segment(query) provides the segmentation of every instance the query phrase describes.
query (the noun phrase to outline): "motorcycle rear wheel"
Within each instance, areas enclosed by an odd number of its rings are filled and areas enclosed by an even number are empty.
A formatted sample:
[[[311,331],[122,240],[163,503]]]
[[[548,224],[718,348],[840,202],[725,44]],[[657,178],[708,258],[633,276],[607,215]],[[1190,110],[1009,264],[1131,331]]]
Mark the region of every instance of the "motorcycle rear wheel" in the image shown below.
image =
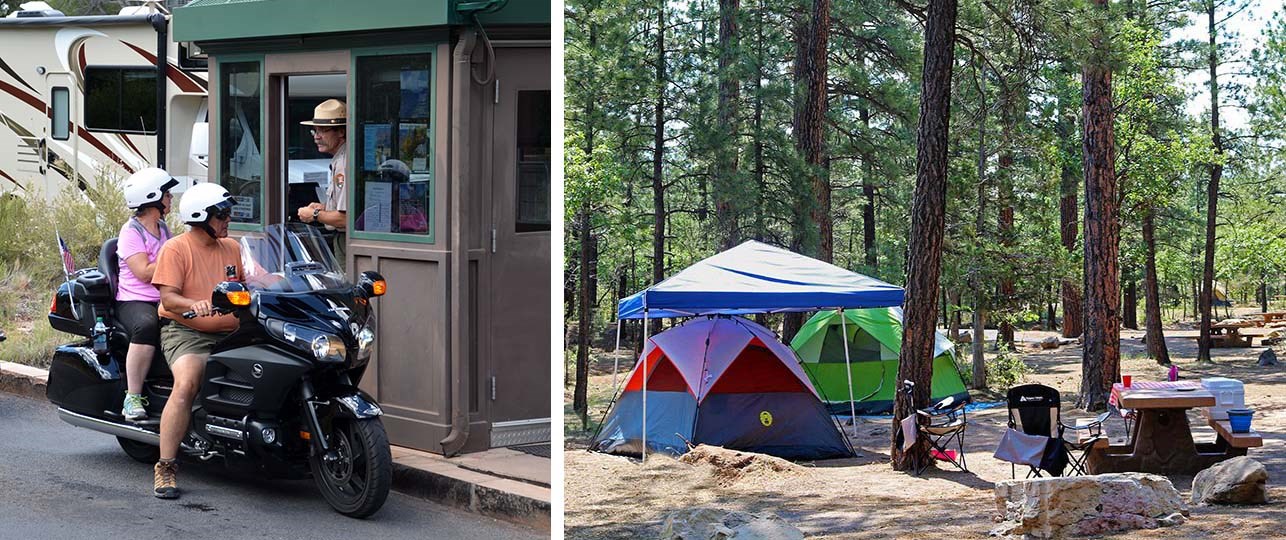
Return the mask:
[[[327,439],[337,457],[328,463],[321,455],[313,455],[310,459],[310,466],[318,488],[327,502],[336,511],[347,516],[361,519],[368,517],[380,509],[387,498],[391,483],[391,456],[387,435],[379,417],[356,420],[334,418]]]
[[[118,442],[124,452],[136,461],[150,465],[155,464],[159,459],[159,447],[122,437],[117,437]]]

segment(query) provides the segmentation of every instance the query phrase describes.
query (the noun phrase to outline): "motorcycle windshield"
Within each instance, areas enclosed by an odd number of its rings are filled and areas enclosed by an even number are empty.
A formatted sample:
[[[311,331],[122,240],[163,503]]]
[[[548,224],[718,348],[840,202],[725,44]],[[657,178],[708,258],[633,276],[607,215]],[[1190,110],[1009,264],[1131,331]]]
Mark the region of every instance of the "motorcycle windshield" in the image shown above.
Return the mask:
[[[347,278],[325,240],[315,227],[300,223],[270,225],[259,231],[247,233],[240,238],[242,262],[246,278],[245,283],[249,289],[279,293],[302,292],[351,287]]]

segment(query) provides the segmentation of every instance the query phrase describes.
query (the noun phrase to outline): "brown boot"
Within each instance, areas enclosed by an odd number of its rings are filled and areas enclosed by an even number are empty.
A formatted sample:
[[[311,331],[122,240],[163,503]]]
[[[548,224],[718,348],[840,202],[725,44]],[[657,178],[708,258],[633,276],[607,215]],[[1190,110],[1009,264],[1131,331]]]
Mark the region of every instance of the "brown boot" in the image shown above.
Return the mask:
[[[177,468],[177,461],[173,459],[167,461],[163,460],[157,462],[154,468],[154,494],[157,498],[168,499],[175,499],[179,497],[179,491],[176,484]]]

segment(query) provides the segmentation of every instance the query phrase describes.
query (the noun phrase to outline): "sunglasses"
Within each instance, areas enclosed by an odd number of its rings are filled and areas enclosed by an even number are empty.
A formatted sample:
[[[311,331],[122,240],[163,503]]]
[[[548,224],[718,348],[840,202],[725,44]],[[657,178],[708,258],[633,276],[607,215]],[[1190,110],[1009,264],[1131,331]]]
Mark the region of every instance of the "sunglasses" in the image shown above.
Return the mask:
[[[212,217],[216,219],[225,220],[230,219],[231,214],[231,210],[220,210],[212,213]]]
[[[319,127],[317,128],[313,128],[309,130],[311,135],[315,136],[321,134],[328,133],[336,130],[336,128],[323,128]]]

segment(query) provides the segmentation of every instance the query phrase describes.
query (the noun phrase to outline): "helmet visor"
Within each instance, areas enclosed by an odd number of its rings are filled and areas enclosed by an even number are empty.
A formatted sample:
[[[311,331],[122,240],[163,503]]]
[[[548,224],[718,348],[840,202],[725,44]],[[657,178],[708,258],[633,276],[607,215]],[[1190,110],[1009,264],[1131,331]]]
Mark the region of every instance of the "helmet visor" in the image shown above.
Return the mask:
[[[211,217],[225,220],[230,217],[233,204],[230,200],[224,200],[217,204],[207,208],[208,213]]]

